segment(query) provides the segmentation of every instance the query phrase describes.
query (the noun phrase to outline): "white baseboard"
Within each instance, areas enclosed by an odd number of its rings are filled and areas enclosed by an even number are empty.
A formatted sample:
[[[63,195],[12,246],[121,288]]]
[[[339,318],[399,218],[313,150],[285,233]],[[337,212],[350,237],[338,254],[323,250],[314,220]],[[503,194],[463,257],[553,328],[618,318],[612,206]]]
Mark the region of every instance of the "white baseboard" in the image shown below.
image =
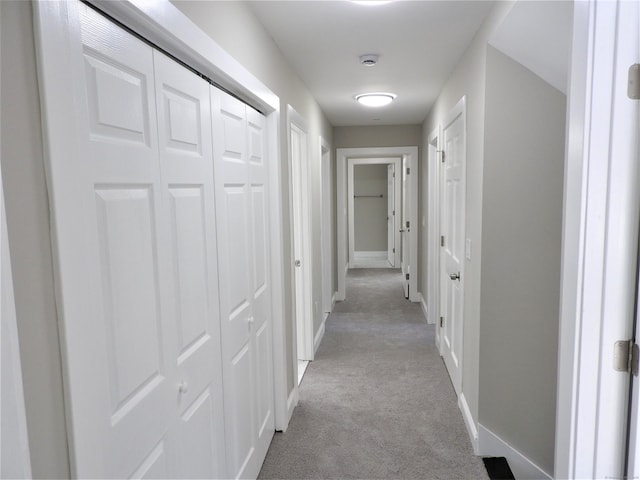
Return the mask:
[[[552,477],[517,450],[481,424],[478,424],[478,442],[480,455],[485,456],[496,456],[505,457],[516,479],[521,480],[529,480],[552,479]]]
[[[458,405],[463,417],[473,449],[475,455],[479,455],[479,450],[478,431],[470,411],[468,404],[464,395],[462,392],[458,399]]]
[[[298,404],[299,396],[298,386],[296,385],[290,393],[287,402],[287,419],[285,423],[285,426],[282,431],[286,432],[295,408]]]
[[[314,356],[318,349],[323,338],[325,331],[325,326],[326,320],[329,314],[325,312],[323,320],[315,336],[314,341]]]
[[[331,303],[331,311],[333,311],[334,310],[337,299],[337,292],[334,292],[332,296]]]
[[[418,293],[418,294],[420,298],[420,302],[425,319],[427,323],[432,323],[429,321],[428,308],[424,296],[420,293]]]

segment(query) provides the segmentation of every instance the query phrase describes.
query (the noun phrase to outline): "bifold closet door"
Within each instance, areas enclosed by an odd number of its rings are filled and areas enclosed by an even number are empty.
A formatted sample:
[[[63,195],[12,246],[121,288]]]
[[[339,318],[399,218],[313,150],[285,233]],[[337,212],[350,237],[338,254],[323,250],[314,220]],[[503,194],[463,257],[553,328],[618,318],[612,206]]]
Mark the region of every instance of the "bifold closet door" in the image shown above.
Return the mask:
[[[226,438],[227,442],[227,464],[230,477],[255,478],[258,474],[274,432],[273,391],[272,331],[271,326],[269,240],[267,178],[265,147],[265,120],[263,116],[233,97],[212,87],[213,132],[220,291]]]
[[[170,264],[172,295],[167,299],[172,327],[170,334],[176,340],[170,357],[176,369],[178,418],[175,427],[176,458],[179,476],[183,478],[221,478],[226,476],[225,459],[220,332],[217,271],[210,100],[208,83],[164,55],[154,50],[155,75],[161,167],[162,192],[164,205],[163,214],[167,219],[170,254],[166,259]]]
[[[168,478],[225,476],[222,397],[211,140],[209,86],[82,3],[42,4],[36,9],[60,8],[68,11],[69,24],[44,26],[41,31],[40,48],[48,142],[47,179],[51,202],[60,334],[62,344],[72,472],[78,478]]]

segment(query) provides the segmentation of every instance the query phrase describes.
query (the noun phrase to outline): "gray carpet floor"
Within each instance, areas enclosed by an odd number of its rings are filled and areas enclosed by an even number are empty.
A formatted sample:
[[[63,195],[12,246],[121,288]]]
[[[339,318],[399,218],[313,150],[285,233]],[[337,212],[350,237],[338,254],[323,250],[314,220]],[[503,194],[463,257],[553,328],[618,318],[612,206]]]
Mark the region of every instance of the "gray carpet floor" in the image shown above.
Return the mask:
[[[300,400],[286,433],[276,433],[259,476],[263,479],[343,479],[350,478],[373,479],[488,479],[481,458],[474,456],[465,426],[456,402],[456,396],[434,342],[434,326],[426,324],[420,305],[403,299],[401,272],[393,269],[356,269],[350,271],[347,280],[347,301],[337,303],[326,324],[326,332],[314,361],[309,366],[300,387]]]

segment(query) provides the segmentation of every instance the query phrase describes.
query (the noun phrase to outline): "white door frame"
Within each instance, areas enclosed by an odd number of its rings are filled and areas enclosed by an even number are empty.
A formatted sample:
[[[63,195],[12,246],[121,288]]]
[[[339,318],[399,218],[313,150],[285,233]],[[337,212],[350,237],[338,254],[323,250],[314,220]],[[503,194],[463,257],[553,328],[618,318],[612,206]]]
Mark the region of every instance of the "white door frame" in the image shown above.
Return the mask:
[[[347,187],[348,213],[348,229],[349,235],[348,239],[349,251],[348,263],[350,268],[354,268],[355,264],[355,227],[354,216],[355,212],[354,197],[354,169],[355,165],[383,165],[394,164],[394,172],[401,172],[401,157],[395,158],[391,157],[389,158],[348,158]],[[394,182],[394,205],[396,209],[399,209],[401,194],[401,176],[396,174]],[[400,244],[400,226],[401,216],[396,214],[394,222],[394,237],[396,246]],[[399,265],[400,259],[400,248],[396,248],[394,259],[394,266]]]
[[[294,346],[296,354],[295,358],[302,360],[314,360],[313,316],[312,271],[311,204],[310,194],[311,188],[308,145],[308,128],[305,120],[288,104],[287,113],[287,136],[289,172],[290,224],[292,255],[290,265],[294,291],[292,306],[292,310],[294,321]],[[291,129],[296,129],[304,135],[303,156],[300,160],[298,175],[295,174],[296,170],[294,164]],[[296,269],[301,269],[302,277],[301,293],[296,285]],[[299,233],[300,252],[296,251],[296,237]],[[295,378],[297,378],[297,361],[294,362]],[[298,345],[297,338],[301,333],[302,345]],[[300,213],[301,225],[296,218],[296,212]],[[302,309],[298,309],[300,299],[302,303]],[[298,311],[303,312],[300,319]],[[295,265],[300,260],[300,266]],[[302,332],[297,331],[302,327]]]
[[[321,216],[321,240],[322,244],[321,248],[322,262],[322,291],[323,323],[332,310],[335,300],[333,281],[333,227],[332,216],[334,200],[332,195],[333,175],[333,170],[331,160],[331,148],[328,142],[321,135],[319,138],[319,156],[321,167],[320,189],[321,193],[321,200],[320,204]]]
[[[418,146],[404,146],[402,147],[375,147],[341,148],[337,149],[336,163],[337,183],[337,266],[338,290],[336,300],[346,300],[346,275],[349,267],[348,250],[347,174],[348,158],[403,157],[411,164],[410,187],[411,217],[410,248],[410,252],[417,252],[418,227],[417,222],[418,198]],[[415,253],[411,258],[410,300],[414,302],[420,301],[417,290],[418,268]]]
[[[280,112],[279,97],[225,51],[174,6],[168,2],[159,3],[136,0],[120,2],[105,0],[91,0],[97,7],[136,32],[216,81],[221,86],[233,92],[245,101],[265,114],[267,125],[268,158],[275,160],[269,163],[270,200],[271,270],[274,368],[275,421],[277,430],[286,430],[292,411],[287,408],[287,349],[285,328],[284,273],[283,267],[284,247],[282,236],[282,210],[281,185],[279,137]],[[35,2],[36,37],[44,27],[56,32],[63,24],[75,29],[72,19],[68,17],[69,3],[65,2]],[[63,39],[54,34],[53,38],[58,37],[60,52],[64,53],[66,47]]]
[[[428,194],[428,227],[427,250],[427,317],[428,323],[436,324],[436,345],[440,352],[441,331],[438,318],[440,314],[440,272],[439,268],[440,262],[440,187],[441,161],[442,155],[440,142],[441,134],[441,126],[439,126],[428,135],[426,143],[427,147]]]
[[[628,374],[612,371],[612,353],[614,341],[629,339],[633,315],[634,278],[637,246],[634,232],[638,223],[637,154],[630,151],[638,136],[637,112],[626,96],[627,68],[639,60],[630,50],[638,50],[637,2],[596,1],[574,2],[574,18],[572,58],[568,107],[565,171],[557,410],[554,478],[621,478],[624,474],[624,436]]]

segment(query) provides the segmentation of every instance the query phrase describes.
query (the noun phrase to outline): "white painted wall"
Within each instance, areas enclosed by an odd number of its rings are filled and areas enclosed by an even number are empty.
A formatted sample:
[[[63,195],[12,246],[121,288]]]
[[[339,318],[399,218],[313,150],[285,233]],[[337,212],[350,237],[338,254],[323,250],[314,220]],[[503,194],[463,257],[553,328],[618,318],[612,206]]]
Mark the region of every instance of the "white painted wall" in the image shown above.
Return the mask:
[[[62,382],[61,363],[54,293],[49,224],[49,211],[44,172],[39,97],[32,23],[32,6],[30,2],[14,1],[1,1],[0,6],[2,13],[1,91],[2,171],[13,276],[29,440],[31,452],[32,473],[35,478],[69,478],[69,469]]]
[[[479,381],[479,423],[522,453],[549,475],[553,475],[554,455],[561,250],[566,98],[564,94],[518,63],[489,46],[487,57],[482,220],[482,272]]]
[[[387,246],[387,164],[379,165],[354,165],[354,217],[355,251],[367,251],[386,252]],[[383,194],[382,199],[377,196]]]

